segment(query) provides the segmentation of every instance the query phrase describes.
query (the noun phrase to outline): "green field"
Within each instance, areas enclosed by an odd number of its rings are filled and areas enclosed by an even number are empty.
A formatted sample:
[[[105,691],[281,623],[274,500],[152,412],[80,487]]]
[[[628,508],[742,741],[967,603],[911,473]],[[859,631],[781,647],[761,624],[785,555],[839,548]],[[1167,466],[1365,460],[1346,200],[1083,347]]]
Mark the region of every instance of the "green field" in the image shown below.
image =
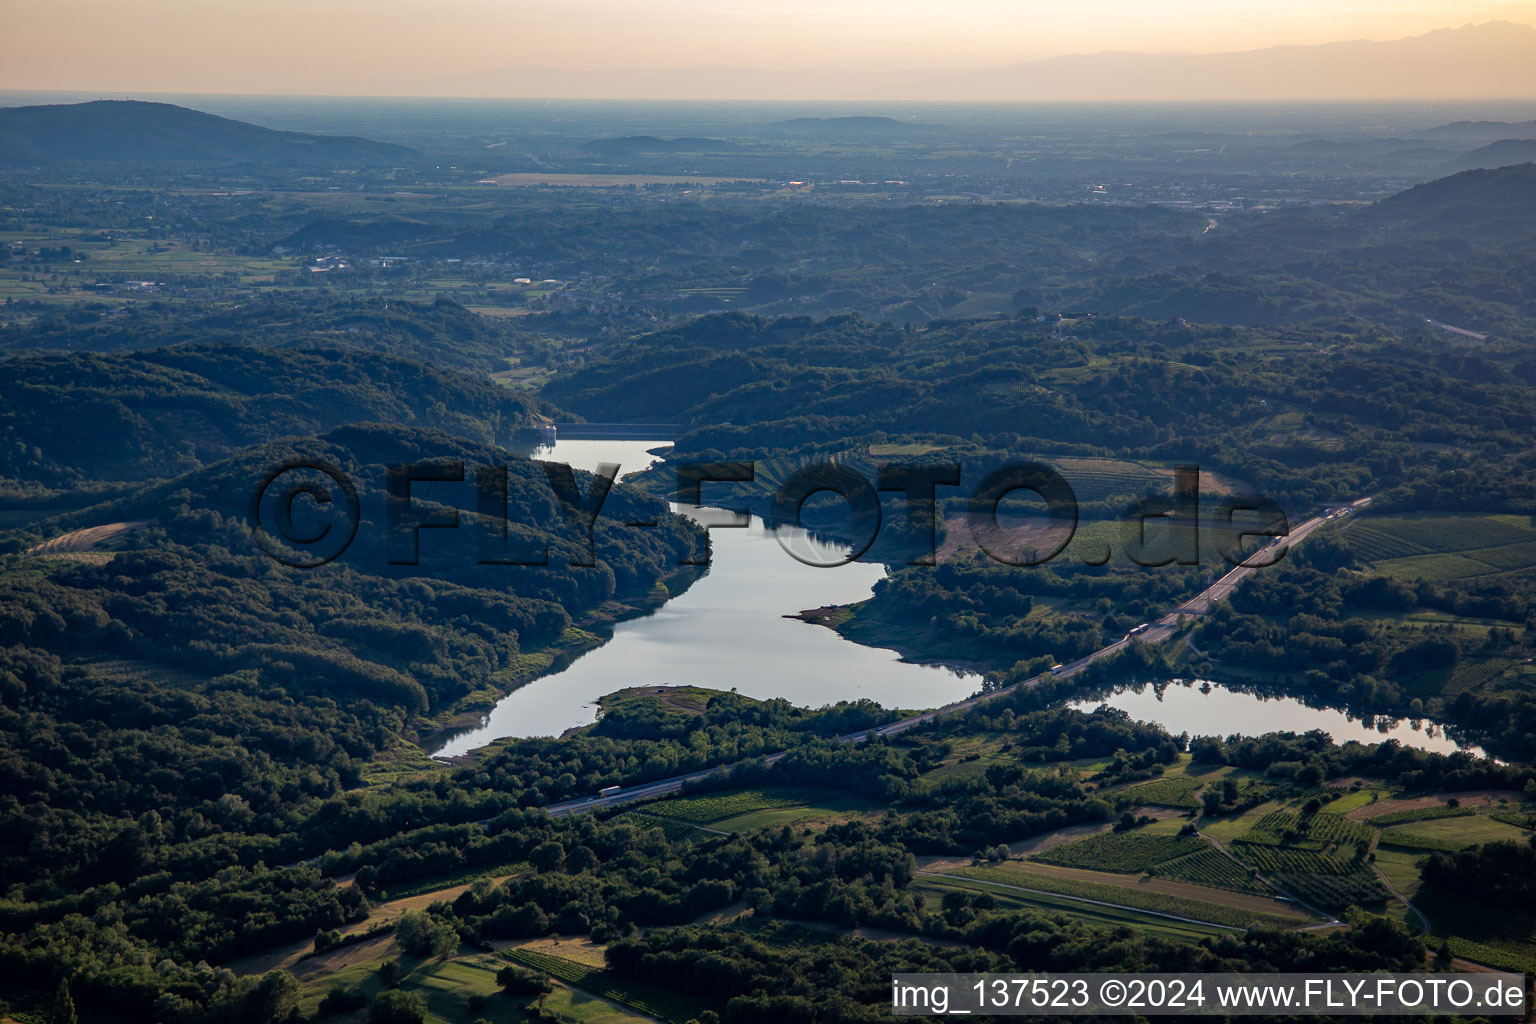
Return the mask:
[[[700,824],[709,824],[757,810],[794,806],[806,802],[808,791],[776,788],[740,790],[702,796],[677,798],[650,805],[648,809],[672,818]]]
[[[715,831],[738,832],[767,827],[775,827],[811,818],[872,810],[877,806],[861,799],[832,791],[803,788],[768,788],[731,791],[694,797],[685,797],[657,802],[631,813],[655,819],[666,819],[683,826],[705,826]]]
[[[473,882],[481,878],[492,878],[508,876],[528,869],[527,862],[513,862],[489,867],[469,867],[460,870],[392,884],[382,888],[377,895],[377,901],[387,901],[407,898],[442,889]]]
[[[1529,834],[1520,828],[1494,820],[1485,815],[1474,815],[1466,817],[1440,818],[1391,826],[1382,833],[1381,844],[1423,850],[1457,851],[1475,843],[1485,843],[1503,840],[1507,841],[1524,842]]]
[[[503,950],[503,955],[515,962],[530,967],[585,991],[622,1004],[666,1024],[683,1024],[698,1017],[701,1012],[713,1008],[707,1001],[682,993],[673,992],[620,977],[609,972],[547,953],[521,948]]]
[[[1366,786],[1358,790],[1346,793],[1330,803],[1329,808],[1330,813],[1342,815],[1359,808],[1367,806],[1373,802],[1373,798],[1378,800],[1390,795],[1390,790]]]
[[[444,960],[401,959],[407,969],[400,988],[421,995],[427,1006],[426,1024],[470,1024],[482,1017],[500,1023],[524,1020],[520,1008],[527,1000],[512,1001],[500,995],[494,976],[499,967],[499,957],[476,953]],[[390,943],[372,958],[335,971],[302,979],[300,1007],[310,1018],[315,1015],[320,1000],[333,988],[359,991],[372,998],[384,989],[377,973],[384,961],[398,957],[399,950]],[[365,1010],[323,1019],[341,1022],[365,1021],[368,1017]],[[471,1011],[466,1003],[469,996],[486,996],[487,1008],[478,1012]]]

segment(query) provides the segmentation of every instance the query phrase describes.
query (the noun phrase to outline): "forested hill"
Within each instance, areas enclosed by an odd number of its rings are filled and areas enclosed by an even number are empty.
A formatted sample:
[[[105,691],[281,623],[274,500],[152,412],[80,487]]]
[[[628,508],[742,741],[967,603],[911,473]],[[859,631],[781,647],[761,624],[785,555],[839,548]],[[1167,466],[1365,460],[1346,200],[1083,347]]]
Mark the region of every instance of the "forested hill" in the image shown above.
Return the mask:
[[[446,299],[432,303],[319,297],[259,296],[229,307],[130,304],[107,315],[89,308],[42,314],[29,323],[0,326],[0,350],[117,352],[189,344],[231,344],[275,348],[298,347],[354,348],[455,368],[482,372],[503,369],[522,336],[504,321],[482,316]]]
[[[119,355],[52,355],[15,359],[6,364],[8,385],[0,396],[0,477],[64,488],[87,482],[161,479],[188,471],[252,444],[278,437],[318,433],[349,422],[382,421],[428,426],[486,443],[504,441],[531,422],[537,402],[478,378],[387,355],[335,349],[266,349],[199,345]]]
[[[1497,240],[1536,240],[1536,163],[1524,163],[1490,169],[1469,170],[1408,189],[1376,204],[1367,212],[1367,219],[1379,226],[1391,226],[1412,231]]]
[[[171,104],[139,101],[98,100],[84,103],[0,108],[0,164],[53,164],[63,162],[97,162],[119,164],[383,164],[398,164],[416,157],[410,148],[355,137],[329,136],[274,130]]]
[[[1463,347],[1426,333],[1407,343],[1363,331],[1322,329],[1271,336],[1262,332],[1103,316],[1041,322],[1032,317],[945,322],[905,329],[856,317],[763,319],[727,313],[607,348],[583,370],[554,379],[543,394],[560,406],[594,418],[691,424],[695,429],[676,446],[681,457],[761,458],[777,451],[859,447],[901,439],[1041,454],[1090,454],[1196,462],[1252,483],[1269,495],[1304,503],[1360,494],[1358,480],[1381,490],[1412,484],[1424,502],[1441,501],[1443,473],[1469,465],[1422,446],[1430,439],[1476,455],[1483,489],[1463,500],[1527,511],[1531,462],[1524,432],[1536,426],[1536,361],[1522,345]]]
[[[676,590],[691,580],[675,563],[702,552],[699,532],[657,500],[616,484],[596,528],[596,567],[573,567],[580,544],[563,528],[563,512],[536,464],[512,457],[505,494],[515,537],[537,535],[551,544],[548,566],[478,565],[467,521],[459,532],[459,548],[424,536],[419,567],[388,567],[378,520],[385,463],[449,457],[480,464],[507,458],[502,452],[436,432],[382,425],[343,428],[324,437],[263,445],[100,512],[146,519],[117,553],[14,554],[0,557],[0,765],[0,873],[17,884],[41,878],[76,886],[135,880],[152,839],[130,856],[113,838],[150,813],[170,824],[201,812],[228,834],[179,867],[200,877],[228,863],[283,863],[297,858],[285,813],[358,783],[358,763],[409,734],[422,714],[437,714],[469,695],[487,696],[514,683],[524,655],[550,645],[608,601],[651,601],[664,579]],[[292,456],[326,459],[355,480],[365,516],[352,551],[331,564],[309,570],[279,566],[256,546],[243,512],[253,479]],[[642,531],[621,525],[637,518],[658,523]]]

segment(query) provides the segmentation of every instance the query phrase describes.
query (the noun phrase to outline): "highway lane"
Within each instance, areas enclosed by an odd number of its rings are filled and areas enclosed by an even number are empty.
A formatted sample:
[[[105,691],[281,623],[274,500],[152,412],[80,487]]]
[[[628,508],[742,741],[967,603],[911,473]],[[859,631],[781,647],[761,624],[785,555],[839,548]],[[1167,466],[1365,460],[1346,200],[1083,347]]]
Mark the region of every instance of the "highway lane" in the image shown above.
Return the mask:
[[[1066,664],[1052,674],[1056,678],[1071,678],[1096,662],[1113,655],[1130,643],[1162,644],[1177,633],[1180,614],[1191,618],[1208,613],[1213,605],[1229,596],[1235,587],[1250,574],[1276,561],[1288,549],[1331,521],[1346,517],[1371,502],[1370,496],[1346,505],[1331,506],[1292,529],[1288,534],[1260,548],[1246,559],[1246,564],[1234,567],[1196,596],[1158,617],[1140,633],[1122,638],[1082,658]],[[625,788],[606,797],[593,796],[550,805],[543,809],[555,817],[609,808],[678,792],[687,782],[730,770],[741,761]],[[870,735],[895,736],[928,721],[965,711],[1018,689],[1037,685],[1041,676],[873,728],[840,736],[838,740],[851,743],[864,742]],[[783,751],[764,756],[766,763],[775,763],[787,754]]]

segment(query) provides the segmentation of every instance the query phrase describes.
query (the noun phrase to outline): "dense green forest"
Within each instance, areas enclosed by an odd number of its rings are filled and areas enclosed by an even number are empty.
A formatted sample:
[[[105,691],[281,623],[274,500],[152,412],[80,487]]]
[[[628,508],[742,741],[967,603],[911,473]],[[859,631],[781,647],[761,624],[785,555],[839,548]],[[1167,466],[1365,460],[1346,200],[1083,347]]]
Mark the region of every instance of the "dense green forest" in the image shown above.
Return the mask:
[[[138,481],[175,476],[269,439],[320,433],[346,423],[380,421],[429,427],[488,443],[505,443],[534,422],[538,403],[475,378],[394,356],[338,349],[253,349],[236,346],[198,345],[123,355],[84,354],[28,357],[9,361],[0,471],[8,481],[32,483],[59,490],[104,481]]]
[[[419,182],[231,170],[236,187],[165,193],[129,176],[54,188],[15,175],[0,183],[6,301],[0,318],[0,936],[0,1016],[58,1022],[479,1021],[841,1022],[881,1019],[891,971],[1404,969],[1475,964],[1536,973],[1536,908],[1531,892],[1536,493],[1531,166],[1468,172],[1368,203],[1189,206],[982,200],[979,179],[885,183],[873,193],[509,188],[476,181],[464,165]],[[905,712],[868,700],[811,707],[616,673],[596,724],[434,760],[431,743],[698,582],[709,535],[669,507],[680,463],[753,462],[741,504],[771,516],[774,487],[821,463],[875,482],[883,470],[957,465],[961,484],[938,489],[932,550],[900,487],[882,492],[883,537],[864,557],[885,567],[866,601],[799,612],[852,640],[975,670],[990,700],[885,736]],[[1226,735],[1175,734],[1095,702],[1118,687],[1191,679],[1449,731],[1502,760],[1233,723]],[[1122,639],[1224,574],[1222,509],[1258,495],[1298,523],[1333,505],[1370,498],[1156,645],[1138,642],[1066,679],[1049,670]],[[967,498],[983,474],[1024,458],[1052,465],[1076,495],[1075,539],[1044,565],[1006,565],[973,542]],[[519,455],[535,426],[576,420],[675,425],[678,436],[655,468],[611,487]],[[1121,517],[1199,465],[1200,560],[1141,565]],[[596,793],[728,767],[636,804],[599,805]],[[818,533],[848,536],[841,504],[822,494],[805,509]],[[592,146],[562,142],[602,167],[645,141]],[[307,482],[287,496],[256,491],[285,468]],[[351,541],[306,562],[307,535]],[[753,160],[802,159],[804,148],[763,146]]]
[[[56,310],[0,333],[0,347],[17,350],[103,353],[132,351],[178,345],[196,348],[240,346],[281,350],[320,348],[354,350],[457,369],[484,373],[505,368],[509,359],[526,350],[531,337],[502,321],[477,315],[453,302],[413,303],[408,301],[335,298],[300,299],[290,295],[269,295],[227,305],[187,307],[167,302],[130,306],[107,313],[90,307]]]

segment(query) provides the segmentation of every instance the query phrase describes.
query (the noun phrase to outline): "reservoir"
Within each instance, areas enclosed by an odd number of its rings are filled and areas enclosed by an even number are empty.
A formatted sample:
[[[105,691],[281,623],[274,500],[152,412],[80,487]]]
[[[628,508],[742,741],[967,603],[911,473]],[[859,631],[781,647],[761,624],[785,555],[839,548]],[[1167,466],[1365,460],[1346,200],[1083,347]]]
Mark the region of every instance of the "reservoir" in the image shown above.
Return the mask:
[[[610,641],[583,654],[561,670],[529,682],[500,701],[479,728],[453,736],[432,754],[452,757],[502,737],[552,735],[596,720],[596,698],[624,687],[648,685],[695,685],[738,692],[756,698],[783,697],[798,705],[817,707],[842,700],[870,699],[888,707],[921,709],[961,700],[981,689],[980,674],[900,661],[896,652],[853,644],[826,627],[784,617],[810,608],[865,600],[884,573],[882,564],[857,562],[825,568],[801,564],[778,543],[819,548],[828,562],[841,552],[821,546],[798,530],[772,529],[754,515],[746,528],[711,529],[711,567],[704,577],[651,613],[615,624]],[[601,462],[618,462],[621,477],[656,461],[647,451],[669,441],[560,440],[532,455],[591,471]]]
[[[1367,721],[1335,709],[1310,707],[1293,697],[1267,697],[1203,681],[1175,680],[1165,684],[1147,684],[1123,689],[1106,698],[1069,702],[1068,707],[1089,712],[1103,703],[1127,712],[1134,719],[1160,725],[1175,735],[1187,731],[1190,735],[1225,736],[1235,733],[1250,735],[1276,731],[1303,732],[1318,729],[1328,732],[1337,744],[1353,740],[1369,744],[1395,739],[1403,745],[1446,755],[1460,749],[1482,756],[1481,748],[1455,741],[1441,728],[1425,720],[1393,719],[1378,715]]]
[[[611,640],[503,697],[477,727],[441,736],[430,754],[454,757],[503,737],[549,736],[595,721],[597,698],[628,686],[693,685],[739,692],[758,699],[782,698],[813,708],[843,700],[869,699],[887,707],[924,710],[966,698],[981,689],[982,677],[973,672],[901,661],[896,652],[851,643],[828,628],[785,617],[806,609],[865,600],[885,571],[881,564],[855,562],[826,569],[801,563],[780,546],[822,553],[819,560],[830,561],[840,552],[790,528],[773,529],[753,515],[747,528],[711,529],[712,563],[707,575],[651,613],[615,624]],[[1389,738],[1430,752],[1481,751],[1457,742],[1431,724],[1382,719],[1367,723],[1334,709],[1310,707],[1291,697],[1263,697],[1214,684],[1208,687],[1179,681],[1124,689],[1108,697],[1071,702],[1068,706],[1089,711],[1103,702],[1177,734],[1220,735],[1323,729],[1337,741],[1379,742]],[[664,440],[559,440],[531,455],[591,471],[601,462],[618,462],[620,476],[646,468],[656,460],[649,450],[669,443]],[[719,521],[718,510],[703,510],[696,518]]]

